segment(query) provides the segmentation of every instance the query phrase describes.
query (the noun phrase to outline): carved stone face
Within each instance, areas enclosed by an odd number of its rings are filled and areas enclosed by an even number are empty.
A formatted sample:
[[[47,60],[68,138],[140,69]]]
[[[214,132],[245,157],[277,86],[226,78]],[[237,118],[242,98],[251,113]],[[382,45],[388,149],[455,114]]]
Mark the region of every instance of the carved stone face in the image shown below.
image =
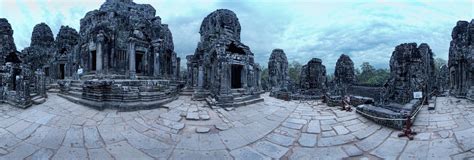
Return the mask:
[[[223,16],[222,21],[224,24],[229,25],[232,23],[232,19],[230,15],[227,14]]]

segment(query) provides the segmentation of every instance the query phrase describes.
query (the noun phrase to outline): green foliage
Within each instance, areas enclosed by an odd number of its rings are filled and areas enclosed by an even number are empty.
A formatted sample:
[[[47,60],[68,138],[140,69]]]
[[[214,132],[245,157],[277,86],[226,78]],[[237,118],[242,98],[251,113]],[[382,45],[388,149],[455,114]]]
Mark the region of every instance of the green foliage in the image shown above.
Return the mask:
[[[261,70],[261,81],[262,89],[267,90],[269,89],[269,80],[268,82],[269,77],[269,73],[268,68],[266,68],[262,67]]]
[[[364,62],[361,66],[361,72],[358,68],[355,70],[356,74],[356,78],[358,83],[364,85],[380,86],[384,84],[388,79],[390,75],[390,73],[388,69],[376,69],[371,65],[367,62]]]
[[[298,82],[299,84],[300,74],[302,66],[299,62],[295,61],[293,61],[289,64],[288,68],[290,81],[297,84]]]
[[[440,69],[440,67],[447,64],[447,61],[441,58],[435,58],[435,66],[436,70]]]

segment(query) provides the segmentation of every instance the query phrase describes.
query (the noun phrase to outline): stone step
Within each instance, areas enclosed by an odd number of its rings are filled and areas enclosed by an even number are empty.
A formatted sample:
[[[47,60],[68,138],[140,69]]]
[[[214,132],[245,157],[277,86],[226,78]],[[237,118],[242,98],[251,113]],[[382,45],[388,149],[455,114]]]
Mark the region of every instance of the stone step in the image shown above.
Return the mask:
[[[194,93],[194,91],[182,91],[181,90],[180,95],[188,96],[192,96]]]
[[[257,103],[265,101],[264,100],[264,99],[260,97],[258,98],[252,99],[244,101],[229,103],[221,104],[217,103],[216,105],[220,107],[237,107],[244,106]]]
[[[80,98],[81,96],[82,98],[82,92],[78,91],[68,91],[68,94],[72,96]]]
[[[41,96],[36,96],[32,98],[32,103],[36,105],[44,103],[46,100],[46,98]]]
[[[69,88],[73,91],[81,91],[82,93],[83,89],[84,88],[80,87],[72,86]]]
[[[205,100],[208,105],[212,108],[217,105],[215,104],[217,103],[215,99],[210,97],[209,95]]]
[[[151,101],[129,102],[107,101],[101,101],[101,102],[84,99],[65,94],[60,93],[57,95],[68,100],[74,103],[76,103],[91,107],[99,110],[110,109],[114,109],[120,111],[132,111],[149,109],[160,108],[167,108],[167,107],[163,105],[173,101],[177,99],[177,97],[173,97],[167,98]]]
[[[234,96],[234,101],[238,102],[241,101],[246,101],[252,99],[253,99],[257,96],[255,95],[241,95],[243,96],[235,97]]]

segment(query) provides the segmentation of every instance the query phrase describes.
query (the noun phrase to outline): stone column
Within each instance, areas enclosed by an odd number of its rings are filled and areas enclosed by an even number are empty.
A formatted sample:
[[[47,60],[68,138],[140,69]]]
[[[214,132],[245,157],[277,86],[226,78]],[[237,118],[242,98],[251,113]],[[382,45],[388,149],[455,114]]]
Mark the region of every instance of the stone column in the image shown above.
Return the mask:
[[[102,46],[105,39],[104,35],[101,33],[100,32],[97,36],[97,47],[96,52],[97,50],[96,59],[96,73],[100,74],[102,73],[103,63],[103,51]]]
[[[160,43],[156,41],[154,41],[153,43],[152,41],[153,49],[154,62],[153,67],[154,65],[153,75],[156,77],[161,77],[160,66],[160,59],[161,61],[160,56],[159,49]]]
[[[129,46],[128,50],[129,56],[129,75],[131,79],[136,79],[136,75],[135,60],[135,42],[133,38],[129,38]]]
[[[191,77],[190,73],[191,73],[190,69],[190,65],[191,64],[187,63],[187,68],[186,69],[187,73],[186,78],[186,86],[191,86],[191,85],[190,81],[191,83],[190,79],[191,81],[190,77]]]
[[[243,67],[241,71],[241,82],[242,88],[243,88],[247,89],[248,87],[248,72],[249,74],[248,69],[249,71],[248,66],[246,63],[244,66],[243,64]]]
[[[196,66],[194,64],[193,66],[193,70],[192,68],[193,72],[193,80],[192,78],[193,82],[193,87],[197,87],[198,82],[197,84],[198,78],[198,70]]]
[[[173,79],[177,78],[175,77],[177,70],[177,60],[175,54],[171,54],[171,62],[172,60],[171,64],[171,68],[170,69],[172,73],[171,72],[169,76],[172,76],[169,78]]]
[[[176,71],[175,75],[176,79],[181,80],[180,75],[180,65],[181,61],[180,63],[181,60],[178,56],[176,59]]]
[[[204,75],[203,66],[201,65],[199,66],[198,75],[198,88],[201,89],[203,88],[203,83],[204,79],[203,81]]]

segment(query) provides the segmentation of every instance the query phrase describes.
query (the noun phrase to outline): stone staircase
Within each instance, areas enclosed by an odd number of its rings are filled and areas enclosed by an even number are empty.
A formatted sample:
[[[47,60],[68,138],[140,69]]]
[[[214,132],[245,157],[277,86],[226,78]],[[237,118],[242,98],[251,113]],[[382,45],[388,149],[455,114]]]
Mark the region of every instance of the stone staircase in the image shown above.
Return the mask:
[[[47,87],[47,92],[58,93],[60,92],[59,85],[56,83],[50,83],[52,84],[48,84]]]
[[[71,81],[70,88],[70,90],[65,94],[68,94],[72,96],[80,98],[82,95],[83,90],[82,86],[82,82],[80,81]]]
[[[46,101],[46,97],[41,96],[36,94],[31,95],[32,98],[31,99],[33,104],[37,105],[40,104],[44,103]]]
[[[232,89],[233,102],[229,103],[220,103],[210,96],[205,99],[206,103],[213,108],[217,108],[222,107],[226,108],[231,107],[238,107],[252,104],[264,101],[264,100],[259,94],[255,95],[249,95],[244,93],[245,90],[243,89]]]
[[[194,88],[189,88],[187,87],[183,89],[180,93],[180,95],[185,96],[192,96],[194,93]]]

